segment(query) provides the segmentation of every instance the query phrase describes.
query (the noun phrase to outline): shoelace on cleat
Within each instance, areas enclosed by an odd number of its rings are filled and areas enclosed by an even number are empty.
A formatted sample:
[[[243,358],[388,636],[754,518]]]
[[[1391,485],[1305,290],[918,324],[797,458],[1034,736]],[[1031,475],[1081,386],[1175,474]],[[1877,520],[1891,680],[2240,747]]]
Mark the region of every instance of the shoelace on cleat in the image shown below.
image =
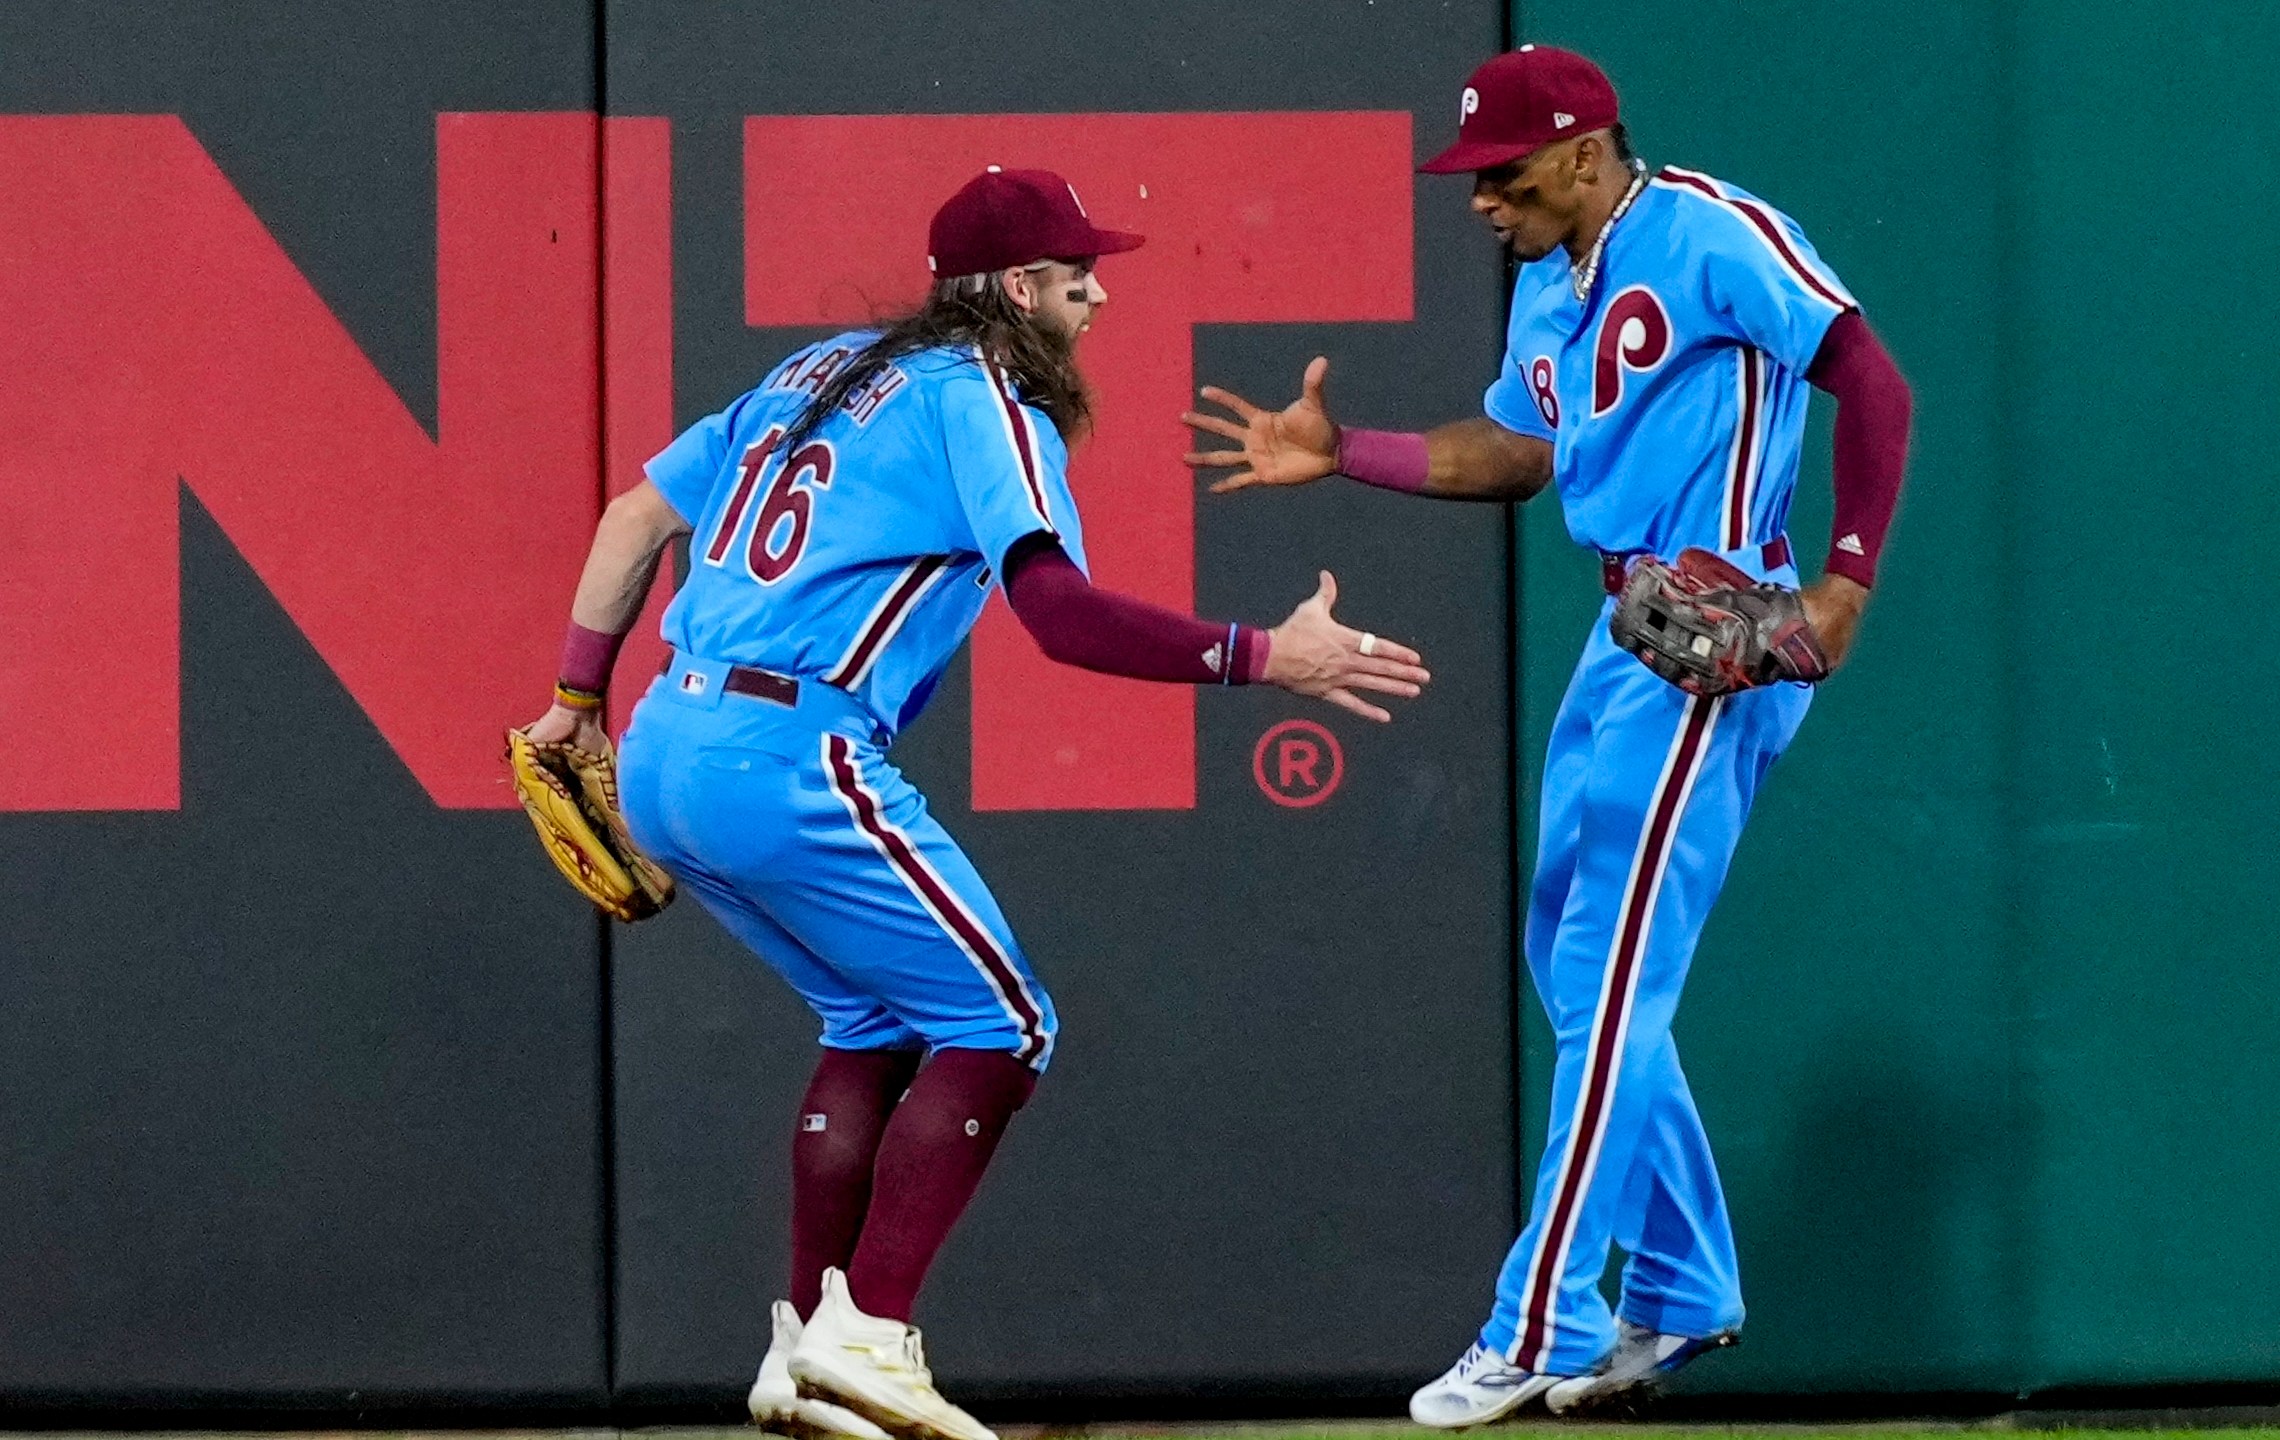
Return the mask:
[[[1463,1383],[1479,1385],[1484,1384],[1509,1388],[1527,1379],[1527,1373],[1512,1368],[1501,1355],[1489,1351],[1476,1342],[1459,1362],[1457,1369],[1458,1377]]]

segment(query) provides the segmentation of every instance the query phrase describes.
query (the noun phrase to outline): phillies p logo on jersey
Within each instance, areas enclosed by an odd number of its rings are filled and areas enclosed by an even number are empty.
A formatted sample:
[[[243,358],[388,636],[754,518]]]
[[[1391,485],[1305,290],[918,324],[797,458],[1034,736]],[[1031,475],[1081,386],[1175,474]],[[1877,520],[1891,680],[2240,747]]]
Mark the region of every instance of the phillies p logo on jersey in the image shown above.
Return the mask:
[[[1622,400],[1625,370],[1644,372],[1657,367],[1671,352],[1672,329],[1666,310],[1653,291],[1643,285],[1627,288],[1611,300],[1602,321],[1595,347],[1592,412],[1595,419],[1611,411]]]

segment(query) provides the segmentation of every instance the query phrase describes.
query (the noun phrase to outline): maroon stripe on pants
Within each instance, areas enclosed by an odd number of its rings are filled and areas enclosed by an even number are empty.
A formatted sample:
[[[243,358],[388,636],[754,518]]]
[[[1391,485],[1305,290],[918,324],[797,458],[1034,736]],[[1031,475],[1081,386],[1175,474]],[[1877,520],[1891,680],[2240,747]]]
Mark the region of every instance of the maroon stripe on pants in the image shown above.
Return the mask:
[[[1025,1061],[1035,1058],[1045,1046],[1043,1019],[1030,1001],[1011,962],[986,929],[924,863],[903,833],[884,822],[876,799],[862,783],[853,765],[850,741],[834,734],[827,740],[833,783],[852,808],[862,828],[880,847],[907,883],[921,893],[954,934],[963,940],[993,983],[1003,1003],[1014,1013],[1023,1038],[1016,1057]]]
[[[877,649],[893,631],[917,596],[948,560],[944,555],[924,556],[910,567],[896,585],[887,602],[860,636],[838,667],[825,678],[825,683],[844,687],[861,674]]]
[[[1586,1166],[1612,1095],[1624,1015],[1630,1001],[1632,976],[1641,960],[1650,916],[1650,903],[1676,831],[1680,803],[1701,756],[1715,699],[1691,699],[1674,759],[1653,804],[1644,841],[1620,917],[1612,964],[1604,984],[1596,1044],[1583,1080],[1584,1092],[1570,1135],[1568,1157],[1538,1244],[1538,1270],[1524,1309],[1518,1364],[1531,1369],[1541,1363],[1569,1231],[1580,1203]]]

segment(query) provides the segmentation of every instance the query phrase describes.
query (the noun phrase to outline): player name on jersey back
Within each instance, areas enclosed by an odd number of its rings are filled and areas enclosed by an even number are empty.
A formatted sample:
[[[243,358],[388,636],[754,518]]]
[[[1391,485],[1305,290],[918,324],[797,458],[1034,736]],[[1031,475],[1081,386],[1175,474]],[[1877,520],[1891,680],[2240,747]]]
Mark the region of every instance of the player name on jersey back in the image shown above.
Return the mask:
[[[769,391],[801,390],[811,396],[819,395],[837,371],[858,352],[846,344],[834,344],[797,353],[772,375],[762,388]],[[848,393],[839,406],[840,412],[852,418],[858,426],[866,426],[876,415],[882,405],[910,382],[908,372],[890,362]]]

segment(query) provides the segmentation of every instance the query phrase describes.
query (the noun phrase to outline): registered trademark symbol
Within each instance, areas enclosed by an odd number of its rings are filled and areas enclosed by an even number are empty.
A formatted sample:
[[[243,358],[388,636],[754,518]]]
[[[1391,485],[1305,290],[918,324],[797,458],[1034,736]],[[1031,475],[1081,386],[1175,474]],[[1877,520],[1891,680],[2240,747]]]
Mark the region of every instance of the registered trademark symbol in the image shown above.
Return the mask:
[[[1301,809],[1319,804],[1334,794],[1343,777],[1343,754],[1337,738],[1324,726],[1309,720],[1293,719],[1274,725],[1261,736],[1253,755],[1253,775],[1259,788],[1274,804]]]

